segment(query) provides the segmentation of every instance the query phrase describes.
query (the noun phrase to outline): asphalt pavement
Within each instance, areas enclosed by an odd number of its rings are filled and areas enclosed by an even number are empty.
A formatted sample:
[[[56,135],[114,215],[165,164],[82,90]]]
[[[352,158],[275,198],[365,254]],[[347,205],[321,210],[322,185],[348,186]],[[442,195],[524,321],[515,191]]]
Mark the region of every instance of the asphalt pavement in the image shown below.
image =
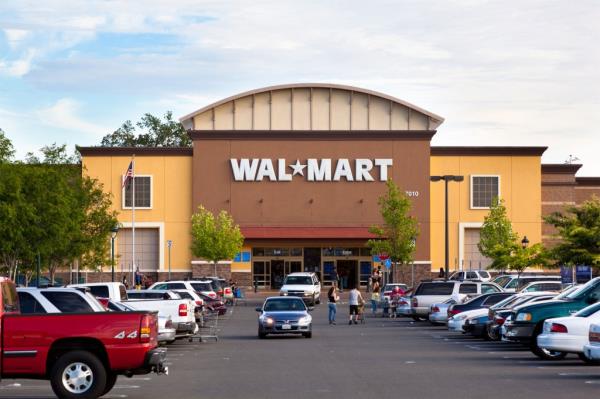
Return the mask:
[[[538,398],[589,398],[597,396],[600,388],[600,367],[585,365],[574,356],[555,362],[540,360],[517,344],[487,342],[459,334],[450,333],[444,328],[404,318],[392,319],[374,318],[368,315],[365,324],[347,325],[348,306],[343,304],[338,307],[338,325],[328,326],[326,304],[318,305],[314,311],[313,339],[292,336],[258,339],[255,308],[260,302],[252,300],[245,306],[236,306],[226,320],[221,321],[219,342],[194,342],[180,341],[168,347],[169,376],[148,375],[131,378],[120,377],[115,387],[105,398],[199,398],[250,399],[254,398],[295,399],[344,397],[349,398]],[[0,398],[54,398],[46,381],[19,380],[5,380],[0,383]]]

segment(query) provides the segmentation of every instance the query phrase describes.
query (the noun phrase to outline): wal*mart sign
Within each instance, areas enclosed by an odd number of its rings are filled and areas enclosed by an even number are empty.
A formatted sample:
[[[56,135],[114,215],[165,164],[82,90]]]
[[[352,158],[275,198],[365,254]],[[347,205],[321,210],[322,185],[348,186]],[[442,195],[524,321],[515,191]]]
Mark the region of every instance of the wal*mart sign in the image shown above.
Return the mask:
[[[330,181],[337,182],[342,180],[351,181],[361,181],[372,182],[376,180],[381,181],[388,181],[388,168],[393,165],[393,159],[356,159],[352,161],[348,159],[342,158],[335,161],[331,159],[306,159],[305,164],[297,160],[293,163],[288,163],[285,158],[275,160],[264,158],[255,158],[251,159],[244,158],[240,159],[229,159],[235,181],[292,181],[295,175],[301,175],[306,181],[317,182]]]

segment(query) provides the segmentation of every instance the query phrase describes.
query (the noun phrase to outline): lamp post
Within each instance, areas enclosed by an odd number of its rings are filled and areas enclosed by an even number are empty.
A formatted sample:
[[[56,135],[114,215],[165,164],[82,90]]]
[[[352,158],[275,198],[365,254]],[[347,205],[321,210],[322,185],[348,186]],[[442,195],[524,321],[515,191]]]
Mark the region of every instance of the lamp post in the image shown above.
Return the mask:
[[[111,230],[111,281],[115,283],[115,272],[114,268],[115,264],[115,250],[114,245],[115,239],[119,230],[119,226],[115,225]]]
[[[527,237],[525,236],[524,236],[521,242],[522,246],[523,249],[524,247],[524,249],[528,247],[529,241]]]
[[[445,257],[444,261],[445,267],[445,280],[448,280],[449,270],[449,231],[448,208],[448,183],[453,181],[460,182],[464,180],[464,176],[460,175],[437,175],[429,177],[431,182],[445,181]]]
[[[168,280],[171,280],[171,249],[173,242],[172,240],[167,240],[168,252]]]

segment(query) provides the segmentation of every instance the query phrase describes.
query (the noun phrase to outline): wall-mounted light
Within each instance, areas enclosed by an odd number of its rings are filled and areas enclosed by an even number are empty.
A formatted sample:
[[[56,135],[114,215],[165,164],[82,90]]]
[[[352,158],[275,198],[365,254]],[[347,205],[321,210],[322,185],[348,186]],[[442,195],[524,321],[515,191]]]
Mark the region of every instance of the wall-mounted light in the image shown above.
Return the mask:
[[[361,198],[359,201],[359,203],[362,203],[360,204],[364,203],[364,199]]]
[[[261,203],[263,203],[263,198],[260,198],[258,202]]]
[[[311,205],[314,201],[314,200],[312,197],[310,200],[309,198],[309,203],[311,203]]]

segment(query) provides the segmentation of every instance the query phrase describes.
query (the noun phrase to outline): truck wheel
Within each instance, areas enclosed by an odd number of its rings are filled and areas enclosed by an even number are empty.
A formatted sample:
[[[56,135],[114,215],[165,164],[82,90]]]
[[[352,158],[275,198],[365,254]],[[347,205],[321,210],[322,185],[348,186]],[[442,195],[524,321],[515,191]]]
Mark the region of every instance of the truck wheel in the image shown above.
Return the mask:
[[[109,393],[113,388],[116,383],[118,376],[116,373],[108,373],[107,377],[106,382],[105,388],[101,396],[103,396]]]
[[[588,365],[600,365],[600,360],[592,359],[586,357],[584,353],[578,353],[578,355],[579,359],[586,363]]]
[[[62,355],[53,365],[50,372],[50,382],[53,390],[57,397],[67,399],[95,399],[102,395],[107,385],[107,373],[103,364],[96,356],[89,352],[78,350],[68,352]]]
[[[567,356],[567,352],[553,351],[539,347],[537,343],[537,339],[538,335],[540,335],[542,331],[541,327],[538,328],[537,327],[535,332],[534,332],[532,341],[530,345],[530,348],[533,353],[540,358],[546,360],[561,360]]]

